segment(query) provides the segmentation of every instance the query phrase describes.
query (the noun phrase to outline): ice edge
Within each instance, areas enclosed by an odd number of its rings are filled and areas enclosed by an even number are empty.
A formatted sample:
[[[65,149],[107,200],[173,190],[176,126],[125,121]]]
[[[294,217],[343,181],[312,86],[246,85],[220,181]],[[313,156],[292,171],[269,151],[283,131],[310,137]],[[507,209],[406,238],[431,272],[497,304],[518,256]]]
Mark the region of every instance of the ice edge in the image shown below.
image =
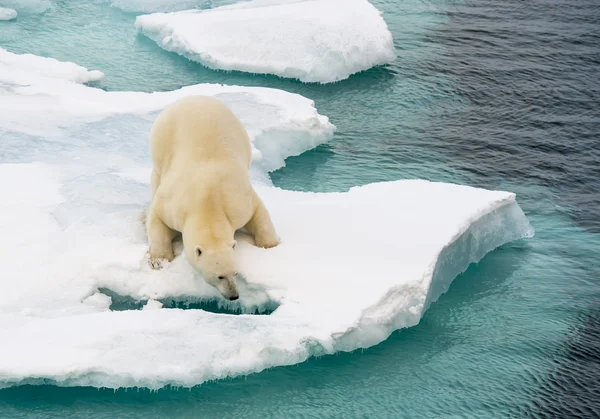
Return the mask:
[[[424,273],[421,283],[416,285],[404,285],[392,288],[376,303],[364,310],[356,325],[344,332],[334,335],[335,343],[335,351],[351,351],[376,345],[387,339],[394,331],[417,325],[429,307],[443,294],[447,292],[454,279],[467,270],[471,264],[477,263],[486,255],[501,246],[520,239],[533,237],[535,232],[528,219],[515,199],[515,194],[511,192],[510,196],[500,201],[487,211],[475,215],[466,221],[449,243],[441,249],[428,271]],[[416,295],[408,290],[415,287],[424,287],[428,288],[425,298],[414,298],[408,306],[402,304],[404,295]],[[389,319],[384,323],[380,323],[384,318]],[[484,237],[477,237],[485,231]],[[371,320],[377,318],[378,322]]]

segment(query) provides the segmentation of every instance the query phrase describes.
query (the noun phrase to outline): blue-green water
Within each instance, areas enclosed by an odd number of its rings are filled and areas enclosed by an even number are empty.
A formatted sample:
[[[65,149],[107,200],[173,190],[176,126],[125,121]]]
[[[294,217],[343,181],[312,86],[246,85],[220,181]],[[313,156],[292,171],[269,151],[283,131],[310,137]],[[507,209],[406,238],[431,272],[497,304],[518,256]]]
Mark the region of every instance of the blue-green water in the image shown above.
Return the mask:
[[[0,391],[0,417],[88,417],[92,418],[229,417],[419,417],[600,416],[600,270],[597,260],[600,249],[599,179],[600,95],[600,38],[596,35],[600,13],[593,0],[520,2],[464,1],[372,1],[383,13],[395,40],[398,56],[395,63],[354,76],[334,85],[307,85],[274,77],[211,71],[158,48],[154,43],[136,34],[133,23],[136,16],[94,1],[53,1],[53,8],[42,14],[24,13],[14,22],[0,22],[0,46],[14,52],[27,52],[72,61],[107,74],[100,87],[110,90],[170,90],[192,83],[209,82],[277,87],[310,97],[339,129],[331,143],[287,161],[287,166],[271,175],[276,184],[289,189],[335,191],[375,181],[414,178],[462,183],[489,188],[512,190],[537,231],[534,239],[503,246],[455,280],[447,293],[429,309],[418,326],[397,332],[377,347],[310,360],[300,365],[272,369],[258,374],[203,385],[193,389],[135,390],[106,391],[88,388],[20,387]]]

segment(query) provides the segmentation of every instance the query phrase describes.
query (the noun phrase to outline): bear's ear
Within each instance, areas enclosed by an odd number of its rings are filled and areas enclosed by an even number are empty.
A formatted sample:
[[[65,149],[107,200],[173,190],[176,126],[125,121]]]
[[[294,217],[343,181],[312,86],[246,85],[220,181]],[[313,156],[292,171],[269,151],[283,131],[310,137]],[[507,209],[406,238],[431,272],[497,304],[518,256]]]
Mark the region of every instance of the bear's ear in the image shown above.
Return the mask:
[[[231,242],[231,245],[232,249],[235,249],[237,242],[238,241],[234,240]]]
[[[198,246],[196,246],[195,251],[197,257],[200,257],[202,253],[202,251],[200,247]]]

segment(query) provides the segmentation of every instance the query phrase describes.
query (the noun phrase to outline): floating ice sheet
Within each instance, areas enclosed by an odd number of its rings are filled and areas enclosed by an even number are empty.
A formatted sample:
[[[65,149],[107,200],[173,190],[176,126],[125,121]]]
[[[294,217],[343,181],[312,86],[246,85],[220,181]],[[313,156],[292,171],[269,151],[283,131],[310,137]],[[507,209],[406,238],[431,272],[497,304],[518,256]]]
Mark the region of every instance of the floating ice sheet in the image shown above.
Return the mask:
[[[18,82],[6,71],[0,75],[0,130],[3,142],[0,157],[0,232],[5,239],[0,244],[3,274],[0,283],[0,333],[6,337],[0,347],[0,386],[53,382],[59,385],[86,385],[112,387],[140,386],[155,388],[170,384],[190,387],[208,380],[261,371],[265,368],[302,362],[310,356],[368,347],[385,339],[393,330],[414,325],[458,273],[499,245],[532,234],[532,229],[515,200],[514,194],[417,180],[372,184],[342,193],[321,194],[284,191],[268,185],[267,169],[278,167],[288,154],[301,152],[329,138],[334,128],[306,98],[275,90],[209,85],[192,86],[178,91],[149,94],[128,92],[110,93],[71,82],[35,76]],[[282,243],[269,251],[252,246],[251,239],[239,233],[240,299],[234,302],[225,301],[195,273],[182,255],[160,271],[150,270],[146,258],[147,244],[141,216],[149,201],[149,159],[147,134],[155,112],[180,96],[192,93],[214,94],[228,103],[251,131],[255,149],[264,165],[255,165],[254,176],[264,175],[255,187],[269,209]],[[236,315],[170,308],[172,301],[194,303],[216,301],[230,309],[250,313],[276,309],[270,315]],[[143,301],[143,310],[116,311],[119,298]]]
[[[167,14],[161,13],[139,16],[136,20],[137,28],[164,49],[175,52],[210,68],[217,69],[271,74],[303,81],[327,83],[345,79],[351,75],[395,60],[395,55],[392,37],[379,11],[366,0],[255,0],[208,10],[193,10]]]
[[[241,271],[246,279],[242,284],[239,303],[224,302],[231,308],[253,309],[279,306],[271,315],[242,315],[216,314],[205,311],[162,308],[153,300],[208,301],[220,298],[197,277],[181,255],[162,271],[151,271],[145,262],[146,243],[138,216],[144,205],[141,200],[129,210],[112,211],[93,221],[83,219],[64,228],[53,217],[57,206],[67,198],[60,195],[68,169],[35,164],[0,165],[0,179],[13,179],[13,185],[3,181],[2,235],[17,238],[2,245],[4,278],[0,285],[0,332],[9,338],[0,345],[0,384],[39,383],[46,379],[61,385],[87,385],[111,387],[138,386],[157,388],[166,385],[192,386],[208,380],[257,372],[265,368],[302,362],[309,356],[371,346],[385,339],[394,329],[416,325],[430,303],[436,300],[459,272],[499,245],[531,234],[531,227],[511,194],[416,180],[375,184],[336,194],[298,193],[263,186],[257,188],[270,210],[283,244],[269,250],[255,248],[243,234],[238,237]],[[150,301],[148,310],[109,311],[111,300],[99,289]],[[17,228],[30,225],[22,236]]]
[[[179,98],[189,95],[207,95],[216,97],[228,105],[245,125],[252,142],[254,165],[264,173],[283,167],[285,158],[299,154],[329,140],[336,128],[327,118],[316,111],[313,101],[300,95],[269,88],[233,86],[214,84],[201,84],[184,87],[174,91],[149,93],[139,92],[109,92],[70,82],[80,81],[85,73],[77,74],[77,69],[86,70],[72,63],[50,61],[54,71],[40,70],[35,64],[46,65],[45,58],[27,55],[27,59],[0,49],[0,128],[37,137],[54,138],[53,144],[76,142],[75,146],[83,146],[82,142],[64,135],[69,131],[88,123],[97,122],[114,115],[137,115],[146,121],[132,134],[133,138],[119,138],[119,133],[104,125],[104,137],[98,149],[106,149],[114,146],[124,148],[123,141],[130,143],[137,141],[138,153],[145,156],[148,148],[148,135],[152,120],[156,113]],[[10,152],[11,143],[5,142],[3,151]],[[21,147],[17,141],[12,147]]]

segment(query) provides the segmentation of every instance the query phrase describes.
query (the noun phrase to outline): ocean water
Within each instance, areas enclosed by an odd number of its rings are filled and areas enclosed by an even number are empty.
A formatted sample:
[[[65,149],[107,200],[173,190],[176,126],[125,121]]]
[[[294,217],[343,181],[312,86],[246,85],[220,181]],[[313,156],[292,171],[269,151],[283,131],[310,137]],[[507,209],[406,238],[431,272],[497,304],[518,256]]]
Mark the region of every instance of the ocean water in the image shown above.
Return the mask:
[[[133,24],[135,16],[98,1],[55,1],[46,13],[24,13],[14,22],[0,22],[0,46],[12,51],[51,56],[105,72],[106,78],[99,86],[108,90],[171,90],[187,84],[209,82],[277,87],[315,99],[317,108],[339,128],[331,143],[286,161],[286,166],[271,175],[275,184],[292,190],[339,191],[374,181],[421,178],[513,191],[537,232],[534,239],[512,243],[494,251],[455,280],[446,294],[433,304],[418,326],[396,332],[382,344],[365,350],[311,359],[299,365],[271,369],[254,375],[208,383],[189,390],[169,388],[154,392],[141,389],[108,390],[28,386],[0,390],[0,418],[320,417],[600,417],[600,180],[600,10],[594,0],[470,1],[376,1],[394,37],[399,59],[389,66],[370,70],[333,85],[309,85],[273,77],[211,71],[158,48],[153,42],[136,34]]]

